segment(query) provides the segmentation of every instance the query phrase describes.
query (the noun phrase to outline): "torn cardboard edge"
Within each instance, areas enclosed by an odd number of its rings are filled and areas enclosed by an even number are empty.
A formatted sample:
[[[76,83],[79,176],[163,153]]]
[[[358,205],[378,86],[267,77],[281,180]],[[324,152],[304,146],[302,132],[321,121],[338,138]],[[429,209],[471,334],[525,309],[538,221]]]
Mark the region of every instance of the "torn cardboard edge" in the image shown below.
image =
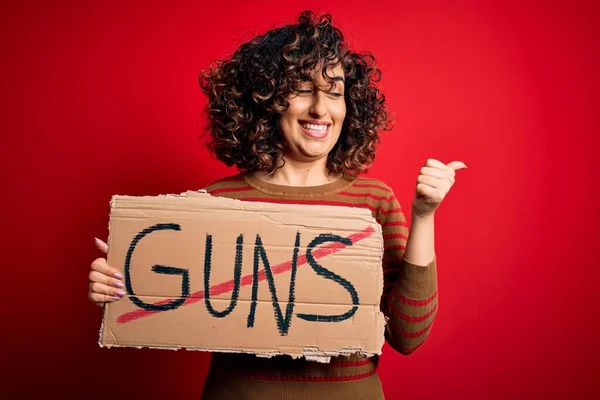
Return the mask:
[[[271,358],[277,356],[287,356],[293,359],[304,358],[307,360],[322,363],[329,363],[332,357],[343,356],[348,357],[354,354],[358,354],[368,358],[383,354],[381,350],[375,353],[365,352],[358,348],[341,348],[337,351],[323,351],[316,347],[312,346],[305,347],[300,355],[295,355],[277,351],[269,351],[267,352],[253,351],[231,348],[210,348],[198,346],[197,347],[189,346],[168,346],[146,345],[123,345],[119,344],[103,345],[100,340],[98,343],[101,348],[109,348],[114,347],[121,348],[152,349],[178,351],[178,350],[226,353],[247,354],[251,354],[261,358]],[[380,346],[383,347],[383,340]]]
[[[103,344],[103,338],[105,329],[111,330],[106,325],[106,316],[110,307],[108,302],[104,308],[98,343],[101,348],[121,347],[172,350],[181,350],[215,352],[250,354],[263,358],[285,355],[295,358],[303,357],[311,362],[330,363],[331,357],[342,356],[349,356],[353,354],[359,354],[366,357],[371,357],[381,354],[385,339],[385,329],[388,319],[378,308],[376,315],[378,323],[377,331],[382,331],[377,347],[378,351],[366,351],[359,347],[342,347],[332,351],[322,350],[316,346],[306,346],[302,349],[300,354],[293,354],[271,349],[264,351],[255,349],[249,350],[225,347],[220,348],[200,346],[178,345],[134,344]],[[115,207],[116,199],[121,198],[197,198],[203,197],[216,199],[220,202],[261,204],[268,209],[275,206],[281,209],[292,210],[299,205],[293,204],[285,204],[265,202],[246,202],[242,200],[212,196],[204,189],[194,191],[190,190],[176,194],[165,194],[138,196],[113,195],[110,202],[110,210],[108,228],[109,233],[107,241],[110,252],[111,237],[111,224],[110,217]],[[379,229],[377,233],[382,237],[382,230],[380,225],[367,209],[358,207],[347,207],[327,205],[319,205],[315,207],[342,209],[375,222]],[[380,257],[383,258],[383,240],[380,241]],[[383,273],[381,279],[380,287],[383,288]],[[302,207],[313,207],[310,205],[302,205]]]

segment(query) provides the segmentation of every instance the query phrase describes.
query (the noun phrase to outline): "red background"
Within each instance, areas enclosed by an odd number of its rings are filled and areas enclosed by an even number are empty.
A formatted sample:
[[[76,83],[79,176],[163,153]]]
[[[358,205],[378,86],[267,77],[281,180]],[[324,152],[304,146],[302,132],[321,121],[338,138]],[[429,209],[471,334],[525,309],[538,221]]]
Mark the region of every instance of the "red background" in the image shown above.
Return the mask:
[[[427,158],[464,161],[469,169],[458,171],[457,182],[436,215],[436,248],[439,266],[440,310],[428,343],[408,358],[385,346],[380,373],[389,399],[588,399],[600,397],[598,310],[598,161],[598,8],[592,1],[518,2],[455,1],[451,2],[290,2],[276,1],[181,2],[171,6],[162,1],[111,1],[3,2],[0,14],[2,119],[3,257],[2,392],[12,398],[28,395],[74,394],[83,398],[199,398],[210,355],[198,352],[100,348],[97,343],[102,311],[87,301],[89,263],[100,254],[93,247],[93,236],[106,238],[110,195],[172,193],[201,188],[220,176],[236,173],[212,159],[201,143],[203,97],[196,78],[209,61],[230,54],[245,38],[294,20],[304,8],[331,13],[355,49],[373,51],[383,71],[382,87],[398,118],[394,130],[386,133],[371,175],[392,185],[405,209],[409,210],[419,169]]]

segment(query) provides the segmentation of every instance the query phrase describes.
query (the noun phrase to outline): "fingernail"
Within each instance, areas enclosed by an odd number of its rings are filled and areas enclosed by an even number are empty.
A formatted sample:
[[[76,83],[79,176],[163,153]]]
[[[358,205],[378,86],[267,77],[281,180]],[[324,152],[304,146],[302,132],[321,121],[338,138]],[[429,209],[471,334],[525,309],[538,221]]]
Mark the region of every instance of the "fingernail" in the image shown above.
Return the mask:
[[[114,286],[121,288],[124,288],[124,284],[120,281],[119,280],[115,280],[114,282]]]
[[[123,275],[122,276],[119,272],[115,272],[113,276],[118,279],[122,279],[124,278]]]
[[[126,293],[122,290],[118,289],[117,291],[116,289],[116,294],[119,296],[124,296]]]
[[[114,301],[121,299],[119,298],[121,297],[113,296],[109,296],[110,299]]]

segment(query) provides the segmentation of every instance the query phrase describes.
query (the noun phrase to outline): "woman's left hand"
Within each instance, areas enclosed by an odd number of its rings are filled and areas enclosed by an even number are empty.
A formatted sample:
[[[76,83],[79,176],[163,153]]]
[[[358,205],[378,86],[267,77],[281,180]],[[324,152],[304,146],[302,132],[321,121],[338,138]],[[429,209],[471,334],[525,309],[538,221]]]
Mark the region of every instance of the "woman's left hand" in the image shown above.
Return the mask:
[[[417,179],[417,185],[414,199],[412,205],[412,211],[414,216],[421,217],[428,217],[432,216],[448,193],[455,182],[455,171],[460,169],[467,168],[465,164],[459,161],[454,161],[446,165],[435,159],[428,159],[422,168]]]

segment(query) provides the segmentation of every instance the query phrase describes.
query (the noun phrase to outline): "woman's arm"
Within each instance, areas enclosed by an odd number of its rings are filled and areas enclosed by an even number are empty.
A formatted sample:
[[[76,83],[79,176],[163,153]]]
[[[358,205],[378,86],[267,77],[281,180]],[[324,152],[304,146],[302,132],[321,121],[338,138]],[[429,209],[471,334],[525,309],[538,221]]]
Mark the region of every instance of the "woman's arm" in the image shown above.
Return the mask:
[[[389,318],[389,323],[386,328],[386,336],[390,344],[401,353],[407,355],[413,353],[425,340],[428,336],[438,311],[437,270],[434,241],[434,213],[448,193],[455,182],[456,170],[466,168],[465,164],[459,161],[454,161],[446,165],[435,159],[428,159],[418,175],[414,201],[412,205],[412,221],[410,232],[394,232],[394,227],[401,226],[404,220],[404,231],[408,230],[404,216],[397,200],[393,197],[394,204],[382,203],[383,208],[380,212],[380,218],[383,222],[385,244],[388,263],[384,262],[384,293],[382,299],[382,308]],[[393,239],[400,241],[393,244],[388,241]]]
[[[438,300],[437,295],[437,268],[434,247],[434,229],[433,218],[414,218],[409,232],[405,216],[394,196],[393,200],[384,205],[380,216],[384,237],[384,292],[382,298],[382,310],[388,318],[386,329],[386,338],[392,347],[402,354],[409,355],[425,342],[429,334],[437,313]]]
[[[434,216],[419,216],[413,211],[410,232],[406,246],[404,257],[408,262],[419,265],[427,265],[435,258],[434,231]]]

